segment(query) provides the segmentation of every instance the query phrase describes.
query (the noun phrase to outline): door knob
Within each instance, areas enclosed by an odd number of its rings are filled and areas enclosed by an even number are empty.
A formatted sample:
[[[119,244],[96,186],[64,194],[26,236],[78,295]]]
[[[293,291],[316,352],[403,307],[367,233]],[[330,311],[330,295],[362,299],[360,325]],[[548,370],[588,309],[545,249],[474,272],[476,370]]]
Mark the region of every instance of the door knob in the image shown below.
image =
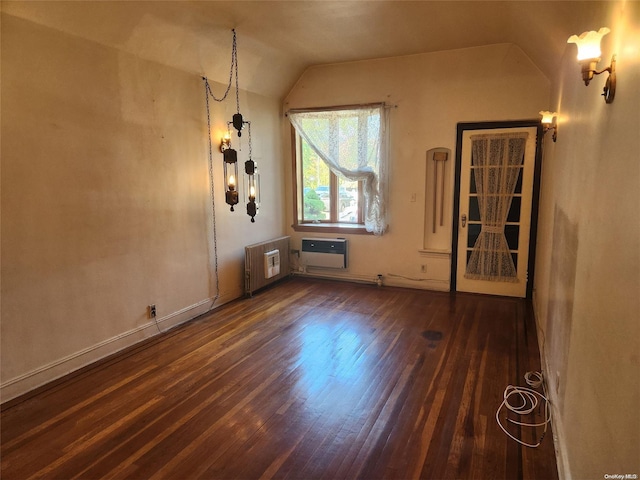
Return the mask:
[[[467,218],[466,214],[464,214],[461,217],[461,221],[463,229],[466,226]]]

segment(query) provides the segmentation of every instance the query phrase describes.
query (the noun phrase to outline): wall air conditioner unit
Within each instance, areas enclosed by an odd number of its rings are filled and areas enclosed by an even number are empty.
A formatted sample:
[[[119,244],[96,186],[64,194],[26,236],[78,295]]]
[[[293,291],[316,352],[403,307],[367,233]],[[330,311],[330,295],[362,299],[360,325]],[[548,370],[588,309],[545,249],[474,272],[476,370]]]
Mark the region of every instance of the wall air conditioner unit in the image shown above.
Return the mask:
[[[304,238],[303,237],[300,262],[303,267],[315,267],[347,269],[347,239],[341,239]]]

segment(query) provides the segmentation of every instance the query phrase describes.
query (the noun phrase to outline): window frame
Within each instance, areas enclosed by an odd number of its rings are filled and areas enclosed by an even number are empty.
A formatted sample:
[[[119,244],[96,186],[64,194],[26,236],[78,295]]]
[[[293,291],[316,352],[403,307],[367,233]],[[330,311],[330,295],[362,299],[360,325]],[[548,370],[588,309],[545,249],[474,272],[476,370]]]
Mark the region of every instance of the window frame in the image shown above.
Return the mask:
[[[357,223],[340,222],[336,221],[339,209],[339,188],[337,175],[330,171],[329,193],[330,197],[330,220],[303,221],[303,187],[304,183],[302,177],[302,139],[292,125],[290,126],[291,138],[292,166],[293,214],[293,230],[300,232],[314,232],[363,234],[372,235],[373,233],[367,231],[364,222],[364,197],[362,187],[362,182],[358,182],[358,218]]]

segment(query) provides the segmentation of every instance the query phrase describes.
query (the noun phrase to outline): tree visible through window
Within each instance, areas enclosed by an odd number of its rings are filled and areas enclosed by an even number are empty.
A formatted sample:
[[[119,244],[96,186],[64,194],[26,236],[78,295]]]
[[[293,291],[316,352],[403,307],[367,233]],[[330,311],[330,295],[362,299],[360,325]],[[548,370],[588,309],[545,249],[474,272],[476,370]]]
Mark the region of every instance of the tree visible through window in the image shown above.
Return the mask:
[[[290,112],[289,116],[296,130],[296,149],[294,153],[297,176],[298,224],[316,224],[320,223],[362,225],[369,231],[381,234],[386,226],[384,215],[384,183],[386,170],[385,143],[384,106],[377,105],[360,108],[351,108],[297,112]]]
[[[302,222],[358,223],[362,223],[362,216],[359,199],[361,193],[357,182],[343,180],[336,176],[325,163],[313,150],[305,140],[301,138],[301,177],[300,182],[303,186],[302,209]]]

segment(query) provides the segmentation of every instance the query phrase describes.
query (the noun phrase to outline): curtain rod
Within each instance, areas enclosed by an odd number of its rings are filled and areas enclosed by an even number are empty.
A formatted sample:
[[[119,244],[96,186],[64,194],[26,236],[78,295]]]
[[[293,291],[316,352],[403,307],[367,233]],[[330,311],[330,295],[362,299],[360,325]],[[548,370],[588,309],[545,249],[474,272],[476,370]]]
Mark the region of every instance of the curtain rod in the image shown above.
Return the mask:
[[[356,104],[335,106],[323,107],[292,109],[286,111],[284,115],[288,117],[289,113],[302,113],[322,111],[334,111],[355,109],[369,107],[381,107],[387,109],[398,108],[397,104],[393,105],[389,105],[384,102],[378,102],[376,103]]]

